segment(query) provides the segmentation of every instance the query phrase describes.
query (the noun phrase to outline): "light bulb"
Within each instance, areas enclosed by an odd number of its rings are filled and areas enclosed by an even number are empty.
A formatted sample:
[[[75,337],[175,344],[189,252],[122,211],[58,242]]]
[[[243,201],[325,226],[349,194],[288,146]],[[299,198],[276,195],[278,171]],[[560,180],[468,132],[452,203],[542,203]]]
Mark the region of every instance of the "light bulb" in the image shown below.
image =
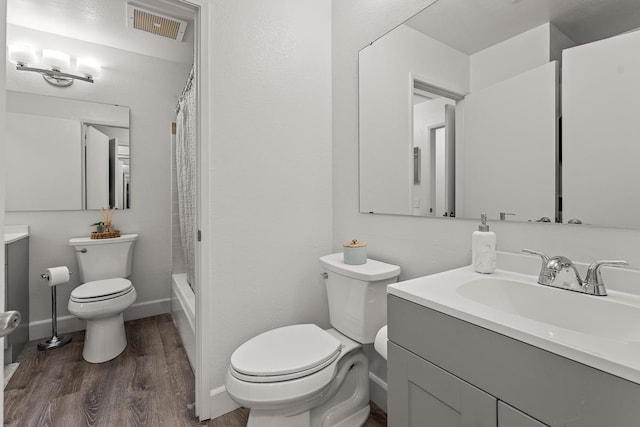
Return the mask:
[[[34,47],[27,45],[10,45],[8,52],[8,58],[10,62],[18,65],[25,66],[32,64],[36,61],[36,51]]]
[[[68,71],[70,64],[70,56],[63,52],[55,50],[47,49],[43,49],[42,56],[43,64],[48,67],[54,70],[61,71]]]
[[[91,78],[96,79],[100,77],[101,68],[98,62],[91,58],[77,58],[77,73],[86,77],[90,77]]]

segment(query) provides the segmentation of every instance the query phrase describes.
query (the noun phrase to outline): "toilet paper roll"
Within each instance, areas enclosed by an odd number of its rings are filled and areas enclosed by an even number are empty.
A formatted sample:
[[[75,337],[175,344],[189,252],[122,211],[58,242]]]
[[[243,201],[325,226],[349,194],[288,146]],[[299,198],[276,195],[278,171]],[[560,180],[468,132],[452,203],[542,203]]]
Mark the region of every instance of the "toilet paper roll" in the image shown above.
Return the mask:
[[[388,341],[387,332],[387,327],[386,325],[380,329],[377,334],[374,341],[374,347],[377,352],[385,359],[387,359],[387,351]]]
[[[49,286],[55,286],[61,284],[68,283],[70,277],[70,273],[68,267],[64,266],[55,267],[47,268],[47,281]]]

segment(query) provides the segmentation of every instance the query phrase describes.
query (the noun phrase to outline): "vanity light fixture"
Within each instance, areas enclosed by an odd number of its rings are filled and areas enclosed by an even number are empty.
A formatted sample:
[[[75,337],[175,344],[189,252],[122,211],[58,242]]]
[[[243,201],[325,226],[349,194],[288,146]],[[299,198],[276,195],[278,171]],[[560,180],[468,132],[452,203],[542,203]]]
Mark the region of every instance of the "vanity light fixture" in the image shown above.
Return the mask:
[[[34,47],[26,45],[9,45],[8,60],[16,65],[16,70],[21,71],[31,71],[39,73],[48,83],[58,87],[67,87],[73,84],[74,80],[79,80],[91,83],[99,76],[101,68],[99,64],[94,60],[87,58],[77,58],[76,62],[78,75],[69,73],[71,61],[70,55],[60,51],[49,49],[42,49],[42,68],[33,66],[37,61],[36,51]]]

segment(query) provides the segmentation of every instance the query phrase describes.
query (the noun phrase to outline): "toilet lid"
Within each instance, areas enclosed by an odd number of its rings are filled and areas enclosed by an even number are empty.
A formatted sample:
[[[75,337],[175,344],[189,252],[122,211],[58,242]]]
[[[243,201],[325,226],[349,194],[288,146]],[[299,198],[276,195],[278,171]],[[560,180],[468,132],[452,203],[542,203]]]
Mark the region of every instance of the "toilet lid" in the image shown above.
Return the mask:
[[[90,300],[103,297],[114,297],[128,292],[133,287],[129,280],[122,278],[115,278],[113,279],[98,280],[96,281],[88,282],[77,287],[72,291],[71,296],[72,299],[77,301]]]
[[[277,381],[281,378],[292,379],[304,375],[309,375],[326,366],[338,357],[341,349],[341,342],[314,324],[303,324],[284,327],[268,331],[253,338],[239,347],[231,356],[231,368],[247,381],[246,376],[261,377],[257,382],[270,382],[264,377],[273,377],[273,381]]]

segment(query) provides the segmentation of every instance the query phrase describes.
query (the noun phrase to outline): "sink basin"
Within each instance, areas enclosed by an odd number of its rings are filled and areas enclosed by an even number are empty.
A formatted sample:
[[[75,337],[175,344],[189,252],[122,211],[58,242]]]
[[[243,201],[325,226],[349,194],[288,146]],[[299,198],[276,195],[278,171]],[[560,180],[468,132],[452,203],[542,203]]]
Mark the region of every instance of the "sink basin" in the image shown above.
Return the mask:
[[[522,281],[487,277],[475,279],[460,285],[456,290],[461,296],[500,311],[573,331],[609,339],[633,342],[640,342],[640,307],[623,304],[616,300],[605,297],[597,297]]]
[[[599,297],[537,284],[539,260],[533,257],[504,253],[498,259],[498,266],[510,263],[511,270],[497,269],[494,274],[488,275],[475,272],[470,266],[396,283],[387,287],[389,294],[556,354],[640,384],[640,286],[633,285],[640,282],[640,270],[610,269],[606,278],[609,296]],[[576,263],[585,272],[588,265]]]

